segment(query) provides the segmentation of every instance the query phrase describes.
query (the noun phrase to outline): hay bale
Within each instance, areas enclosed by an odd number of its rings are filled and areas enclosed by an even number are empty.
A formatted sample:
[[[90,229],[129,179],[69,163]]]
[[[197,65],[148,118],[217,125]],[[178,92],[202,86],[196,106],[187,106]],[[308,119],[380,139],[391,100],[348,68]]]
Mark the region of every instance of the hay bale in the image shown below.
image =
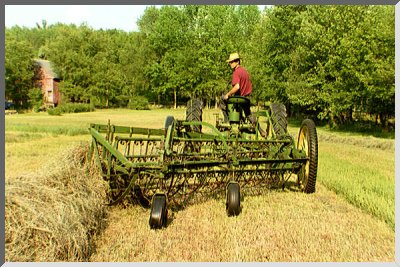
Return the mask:
[[[106,191],[107,186],[95,167],[86,168],[84,161],[88,147],[82,145],[70,149],[43,168],[37,173],[28,174],[18,177],[7,179],[5,189],[5,255],[6,261],[17,261],[21,262],[34,261],[87,261],[93,249],[92,239],[103,225],[106,212],[105,204],[107,200]]]

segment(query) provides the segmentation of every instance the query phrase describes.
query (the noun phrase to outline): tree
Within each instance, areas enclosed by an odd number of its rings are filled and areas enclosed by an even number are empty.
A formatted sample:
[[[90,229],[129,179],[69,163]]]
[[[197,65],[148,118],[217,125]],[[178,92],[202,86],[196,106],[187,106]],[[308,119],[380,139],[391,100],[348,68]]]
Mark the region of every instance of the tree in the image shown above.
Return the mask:
[[[242,59],[241,63],[251,74],[253,85],[253,95],[257,102],[276,101],[285,103],[290,114],[301,113],[336,124],[351,123],[356,114],[371,114],[384,124],[394,113],[395,98],[394,75],[394,6],[375,6],[283,5],[265,9],[262,14],[255,5],[186,5],[176,6],[149,7],[138,21],[139,31],[128,33],[117,30],[94,30],[84,24],[79,26],[62,24],[48,25],[45,20],[32,29],[15,27],[6,30],[6,97],[14,100],[21,105],[29,105],[29,96],[35,96],[31,82],[33,74],[32,59],[36,56],[49,59],[62,79],[60,86],[64,101],[79,102],[92,102],[101,107],[126,106],[139,96],[144,96],[152,101],[174,102],[174,106],[190,97],[202,97],[208,105],[217,104],[222,92],[226,92],[231,76],[231,70],[225,60],[231,52],[240,52]]]
[[[249,54],[252,63],[249,69],[252,74],[255,89],[254,93],[257,99],[283,102],[290,107],[290,101],[287,94],[287,79],[285,73],[290,69],[292,52],[297,47],[297,33],[300,28],[300,22],[299,15],[307,8],[301,5],[297,6],[290,5],[288,6],[274,6],[273,8],[265,10],[259,24],[254,27],[254,34],[251,40],[251,45]]]
[[[263,91],[256,91],[256,95],[260,98],[267,98],[284,102],[289,108],[312,114],[314,118],[327,119],[334,125],[346,123],[352,123],[354,110],[359,110],[374,113],[382,113],[383,120],[394,111],[394,18],[393,7],[377,6],[277,6],[265,12],[260,24],[256,28],[251,48],[254,64],[251,69],[256,78],[257,88],[262,87]]]
[[[66,25],[58,24],[56,31],[56,36],[52,42],[48,44],[48,59],[54,63],[56,72],[61,76],[60,91],[62,92],[64,101],[71,102],[89,102],[91,97],[90,91],[88,89],[92,84],[92,77],[95,73],[93,69],[96,65],[95,56],[98,52],[99,46],[99,42],[96,42],[92,29],[83,24],[79,27],[72,25]]]
[[[30,43],[19,37],[14,31],[20,32],[21,28],[17,27],[12,31],[6,30],[5,41],[5,95],[6,99],[12,100],[17,107],[29,107],[29,91],[34,87],[33,83],[34,73],[34,64],[33,60],[34,56],[34,51]]]
[[[188,21],[187,17],[181,7],[173,6],[163,6],[158,13],[152,8],[145,10],[145,13],[138,23],[140,27],[145,30],[147,42],[156,56],[155,62],[148,65],[145,71],[150,82],[153,91],[159,94],[166,94],[173,95],[174,99],[175,108],[177,104],[177,90],[184,90],[182,85],[184,76],[180,72],[185,65],[178,65],[182,63],[180,58],[176,59],[181,53],[175,51],[182,51],[181,49],[185,47],[189,41],[187,37]]]
[[[287,91],[291,102],[317,111],[321,119],[327,118],[334,125],[353,122],[353,110],[366,110],[365,99],[374,101],[375,108],[378,103],[382,103],[381,107],[393,102],[392,108],[394,108],[394,83],[394,52],[394,31],[393,14],[383,19],[381,7],[371,6],[309,6],[301,15],[301,27],[298,32],[298,45],[291,55],[292,60],[290,70],[285,74],[288,81]],[[376,89],[385,94],[368,94]],[[378,69],[384,70],[377,76]],[[386,80],[382,83],[378,82],[382,79]],[[386,32],[385,38],[381,32]],[[387,40],[386,44],[381,40]]]

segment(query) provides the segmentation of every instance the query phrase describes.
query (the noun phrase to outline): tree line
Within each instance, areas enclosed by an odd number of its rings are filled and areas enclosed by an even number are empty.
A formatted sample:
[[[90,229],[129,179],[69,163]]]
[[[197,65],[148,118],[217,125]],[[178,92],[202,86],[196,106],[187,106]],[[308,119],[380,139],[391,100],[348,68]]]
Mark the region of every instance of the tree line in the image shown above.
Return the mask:
[[[132,32],[117,30],[95,30],[86,25],[62,24],[47,25],[45,21],[33,28],[15,26],[5,30],[5,97],[24,107],[28,107],[38,94],[33,82],[33,59],[40,58],[51,61],[55,70],[61,78],[60,89],[64,102],[90,103],[98,107],[125,107],[144,100],[161,104],[177,105],[192,97],[201,97],[208,106],[216,105],[222,93],[227,91],[232,72],[226,62],[231,52],[239,52],[242,58],[241,64],[250,72],[253,84],[253,100],[256,105],[267,101],[284,103],[291,114],[306,114],[320,120],[326,120],[333,124],[351,123],[360,113],[375,116],[384,124],[395,114],[395,45],[394,6],[322,5],[285,5],[266,8],[261,12],[256,5],[185,5],[177,6],[148,7],[137,22],[139,30]]]

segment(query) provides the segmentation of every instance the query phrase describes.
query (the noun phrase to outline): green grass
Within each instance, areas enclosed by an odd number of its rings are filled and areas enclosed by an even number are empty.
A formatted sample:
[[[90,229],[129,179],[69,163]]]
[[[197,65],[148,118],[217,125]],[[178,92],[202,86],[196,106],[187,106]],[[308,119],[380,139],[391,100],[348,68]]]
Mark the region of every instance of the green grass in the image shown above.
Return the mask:
[[[345,198],[351,203],[387,222],[394,229],[394,140],[361,135],[342,131],[338,133],[324,127],[318,127],[319,149],[319,156],[318,181]],[[39,156],[45,157],[52,154],[52,143],[57,148],[61,149],[70,143],[74,143],[89,140],[88,127],[90,123],[107,123],[109,119],[112,124],[156,128],[162,128],[166,115],[172,115],[178,119],[184,119],[185,109],[170,110],[166,109],[137,111],[126,109],[111,109],[77,114],[65,114],[61,116],[50,116],[46,113],[30,113],[6,116],[6,153],[8,162],[16,157],[21,157],[20,161],[30,161],[32,157],[40,160]],[[219,110],[204,110],[203,120],[213,124],[215,120],[215,114]],[[297,125],[290,124],[289,131],[295,136],[298,131]],[[6,164],[8,170],[13,169],[10,164]],[[25,154],[28,159],[23,160]],[[17,162],[16,167],[22,164]]]
[[[189,207],[183,211],[171,215],[173,220],[167,229],[157,232],[148,230],[148,211],[137,206],[121,210],[117,208],[110,210],[109,225],[97,242],[97,252],[91,257],[92,261],[155,261],[159,260],[194,261],[374,261],[392,261],[394,256],[394,187],[395,183],[394,140],[343,132],[337,133],[323,127],[318,127],[319,147],[319,161],[316,193],[309,195],[292,192],[275,191],[264,196],[245,198],[243,214],[236,218],[227,218],[224,209],[224,201],[211,200],[205,203]],[[90,123],[107,123],[110,118],[111,124],[155,128],[162,128],[167,114],[184,120],[185,109],[138,111],[123,109],[111,109],[86,113],[51,116],[45,113],[35,113],[19,114],[5,117],[6,180],[25,173],[36,172],[57,153],[79,143],[91,141],[87,130]],[[205,110],[203,120],[214,124],[216,110]],[[290,125],[289,130],[294,136],[298,133],[298,126]],[[208,233],[200,235],[195,233]]]
[[[140,110],[138,111],[126,109],[110,109],[108,110],[99,110],[95,112],[75,113],[64,114],[61,116],[50,116],[46,113],[31,113],[19,114],[11,116],[5,116],[5,127],[6,131],[14,131],[34,133],[50,133],[56,135],[68,135],[72,136],[77,135],[87,134],[90,123],[96,123],[107,124],[110,118],[112,124],[129,126],[134,125],[146,126],[153,128],[162,128],[164,124],[164,120],[167,115],[172,115],[179,119],[184,119],[184,109],[170,110],[161,109],[159,110]]]
[[[347,136],[370,137],[375,137],[383,139],[388,139],[395,140],[395,131],[393,127],[385,129],[385,128],[375,124],[372,120],[369,121],[356,121],[350,124],[350,123],[336,127],[337,128],[332,128],[326,123],[321,122],[318,128],[324,131],[332,133],[336,135],[343,136]],[[289,118],[289,125],[297,128],[301,126],[302,119],[296,118]]]
[[[319,146],[319,160],[317,181],[344,198],[353,205],[360,208],[385,222],[394,230],[395,226],[395,154],[394,155],[395,147],[394,133],[386,133],[379,134],[375,128],[370,132],[353,127],[346,129],[343,128],[336,131],[325,126],[317,127]],[[295,136],[298,131],[298,120],[290,123],[289,131]]]
[[[67,135],[72,136],[85,134],[89,131],[86,131],[88,130],[81,127],[61,126],[53,126],[39,125],[29,124],[31,123],[25,124],[16,123],[14,124],[9,126],[7,130],[12,131],[24,132],[35,133],[50,133],[54,135]]]
[[[395,221],[394,211],[395,209],[395,197],[394,154],[392,151],[378,149],[362,148],[352,145],[340,145],[336,143],[321,142],[319,148],[319,164],[318,181],[320,182],[338,194],[345,197],[350,203],[379,218],[387,223],[394,231]]]

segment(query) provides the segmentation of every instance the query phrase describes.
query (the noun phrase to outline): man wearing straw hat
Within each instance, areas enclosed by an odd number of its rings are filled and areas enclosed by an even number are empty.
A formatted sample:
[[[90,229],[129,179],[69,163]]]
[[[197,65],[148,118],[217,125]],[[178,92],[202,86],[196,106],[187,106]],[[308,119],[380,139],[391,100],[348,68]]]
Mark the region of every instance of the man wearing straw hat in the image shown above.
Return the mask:
[[[228,62],[230,66],[233,70],[232,81],[231,83],[232,87],[230,91],[222,96],[222,100],[220,106],[223,113],[225,122],[229,121],[226,109],[227,103],[228,98],[234,95],[245,97],[249,98],[252,92],[252,85],[249,74],[245,68],[240,65],[240,55],[236,52],[229,55],[229,59],[225,62]],[[244,108],[245,114],[250,120],[253,124],[255,121],[250,111],[250,105]]]

